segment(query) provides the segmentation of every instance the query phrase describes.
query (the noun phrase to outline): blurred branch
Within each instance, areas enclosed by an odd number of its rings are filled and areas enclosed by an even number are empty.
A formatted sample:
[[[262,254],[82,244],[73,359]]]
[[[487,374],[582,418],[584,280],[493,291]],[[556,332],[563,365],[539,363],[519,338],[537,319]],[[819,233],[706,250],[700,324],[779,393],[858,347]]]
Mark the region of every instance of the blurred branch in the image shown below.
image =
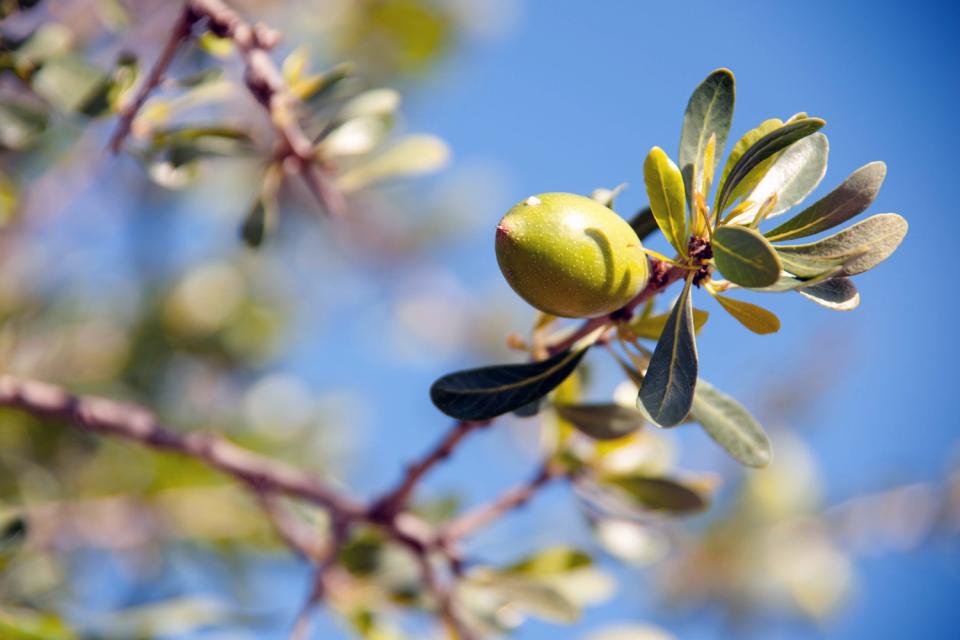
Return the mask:
[[[3,374],[0,378],[0,406],[21,409],[35,416],[65,420],[85,431],[115,436],[134,441],[155,449],[173,451],[200,460],[209,466],[234,477],[258,491],[278,492],[298,497],[347,517],[356,517],[364,511],[361,506],[336,492],[310,474],[243,448],[215,435],[207,433],[177,433],[161,425],[153,413],[142,407],[98,397],[83,397],[70,394],[58,386]]]
[[[268,53],[280,40],[280,33],[262,24],[250,24],[221,0],[187,0],[161,53],[144,82],[128,104],[121,107],[121,118],[108,146],[115,152],[119,151],[131,130],[133,122],[152,91],[160,84],[179,47],[190,37],[193,24],[206,19],[210,31],[220,37],[230,39],[239,51],[245,66],[245,84],[258,103],[266,109],[281,141],[276,155],[288,172],[299,176],[310,191],[328,213],[337,215],[343,213],[346,205],[342,194],[332,184],[316,163],[314,145],[299,123],[296,114],[299,101],[292,95],[280,70]]]
[[[522,507],[544,486],[552,480],[566,474],[566,471],[558,465],[548,462],[543,464],[534,476],[527,482],[508,490],[495,500],[463,515],[451,521],[444,526],[440,535],[445,544],[451,544],[471,534],[512,511]]]

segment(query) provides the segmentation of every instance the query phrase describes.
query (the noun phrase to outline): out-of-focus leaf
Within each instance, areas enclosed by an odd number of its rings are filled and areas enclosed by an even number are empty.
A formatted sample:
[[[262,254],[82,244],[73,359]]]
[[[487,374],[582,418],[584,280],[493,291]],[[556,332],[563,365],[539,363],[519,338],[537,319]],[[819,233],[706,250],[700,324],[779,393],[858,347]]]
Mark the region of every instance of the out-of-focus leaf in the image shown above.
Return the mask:
[[[389,131],[389,127],[383,119],[371,116],[361,116],[347,121],[334,129],[318,145],[317,151],[320,156],[326,158],[333,158],[363,155],[370,153],[379,145]]]
[[[603,440],[614,440],[634,432],[641,428],[644,422],[643,415],[635,409],[612,403],[599,403],[595,404],[568,404],[556,405],[555,408],[559,416],[575,426],[578,430],[594,439]]]
[[[866,210],[875,199],[882,185],[886,172],[886,165],[882,162],[872,162],[854,172],[839,186],[830,193],[788,221],[764,234],[771,241],[787,240],[809,236],[837,226]]]
[[[677,425],[689,414],[697,378],[698,363],[690,291],[692,281],[688,279],[670,315],[656,346],[640,389],[638,404],[642,404],[656,424],[666,427]]]
[[[546,577],[567,572],[592,565],[592,559],[588,554],[580,550],[565,546],[557,546],[541,550],[517,562],[502,570],[501,573],[524,575],[536,577]]]
[[[191,89],[199,87],[208,83],[220,80],[223,76],[223,69],[219,67],[212,67],[180,78],[176,80],[176,84],[181,87]]]
[[[819,304],[831,309],[843,311],[855,309],[860,303],[859,293],[852,281],[845,277],[834,278],[809,286],[796,289],[798,293]]]
[[[70,629],[64,621],[54,614],[42,613],[30,610],[4,606],[0,611],[0,636],[6,640],[75,640],[79,637]]]
[[[362,532],[350,539],[342,548],[339,555],[339,560],[343,567],[352,574],[358,576],[368,576],[379,570],[384,550],[384,540],[374,532]]]
[[[685,189],[691,200],[694,192],[694,176],[699,180],[711,181],[715,171],[715,163],[707,167],[703,166],[706,147],[711,136],[716,136],[715,149],[715,157],[719,157],[722,153],[731,125],[735,101],[735,80],[731,71],[725,68],[713,71],[695,90],[688,101],[682,127],[679,154],[679,164]]]
[[[770,462],[771,450],[769,441],[761,426],[736,400],[718,390],[706,381],[700,379],[697,385],[691,413],[694,420],[699,423],[708,434],[735,459],[746,466],[755,467],[764,467]]]
[[[0,20],[7,17],[18,11],[27,10],[39,4],[40,0],[0,0]]]
[[[651,625],[639,624],[619,624],[603,628],[603,629],[589,633],[583,640],[675,640],[674,636],[660,628]]]
[[[259,248],[265,239],[276,228],[277,212],[275,202],[267,201],[261,195],[256,201],[241,226],[241,237],[250,248]]]
[[[544,581],[524,575],[489,571],[482,571],[470,576],[469,581],[472,585],[482,587],[489,592],[502,599],[503,602],[531,615],[556,623],[571,624],[579,618],[579,609],[560,589]]]
[[[730,281],[745,287],[763,287],[773,285],[777,280],[781,271],[781,262],[775,250],[765,238],[756,230],[736,225],[725,225],[716,229],[713,238],[714,261],[720,272]]]
[[[594,190],[591,194],[592,199],[607,207],[612,209],[614,206],[616,198],[626,189],[628,183],[621,183],[612,189],[600,188]]]
[[[77,56],[63,56],[47,60],[40,69],[32,78],[31,85],[34,91],[61,112],[82,112],[98,116],[106,105],[106,94],[109,88],[106,73]]]
[[[199,47],[207,53],[217,58],[223,59],[229,57],[232,53],[234,48],[233,41],[229,38],[218,36],[209,31],[205,31],[198,40]]]
[[[676,513],[688,513],[703,510],[708,504],[708,498],[701,492],[676,480],[664,477],[653,477],[635,474],[604,476],[601,482],[617,487],[625,492],[645,509],[656,511],[666,511]]]
[[[343,122],[362,117],[389,118],[393,116],[399,108],[402,96],[395,89],[380,88],[364,92],[352,98],[344,104],[337,114],[337,119]]]
[[[827,138],[821,133],[816,133],[793,144],[779,154],[764,175],[746,198],[754,204],[728,222],[732,224],[748,225],[753,222],[759,208],[770,196],[777,195],[776,203],[767,215],[767,218],[779,215],[803,201],[819,184],[826,172],[829,149]]]
[[[661,148],[655,146],[649,153],[644,163],[644,175],[646,190],[654,217],[661,231],[667,239],[681,255],[685,255],[687,250],[685,197],[683,177],[677,167]]]
[[[491,366],[457,372],[442,377],[433,384],[430,391],[432,401],[444,414],[463,420],[486,420],[525,406],[549,393],[573,372],[589,347],[582,347],[562,352],[540,362]]]
[[[642,209],[630,219],[629,223],[633,229],[637,233],[639,240],[644,241],[650,235],[658,229],[657,223],[652,211],[648,206]]]
[[[744,326],[755,333],[762,335],[777,332],[780,327],[780,322],[777,316],[771,312],[759,306],[743,301],[719,295],[714,296],[721,305],[726,310]]]
[[[661,335],[669,317],[669,313],[653,315],[638,318],[630,323],[629,328],[637,337],[652,340],[658,340]],[[706,323],[709,318],[709,312],[702,310],[693,307],[693,320],[695,333],[698,334]]]
[[[714,209],[716,210],[720,194],[730,172],[745,152],[764,136],[785,124],[779,119],[767,119],[755,128],[749,131],[740,138],[731,150],[722,172],[715,198]],[[730,195],[730,202],[734,201],[753,186],[746,184],[751,180],[744,180]]]
[[[118,59],[115,67],[112,73],[107,94],[108,107],[113,111],[117,110],[128,94],[134,88],[139,72],[139,65],[136,57],[131,54],[122,54]]]
[[[833,235],[811,243],[800,245],[779,245],[776,250],[781,256],[800,259],[844,260],[841,270],[842,275],[850,276],[862,273],[874,267],[891,255],[903,240],[908,230],[908,224],[900,215],[890,213],[874,215]]]
[[[0,100],[0,148],[19,150],[29,147],[40,133],[46,129],[48,122],[48,114],[43,105],[32,100],[10,97]]]
[[[412,135],[398,141],[395,145],[342,174],[339,179],[339,187],[346,192],[352,192],[376,182],[393,178],[426,174],[440,169],[449,162],[450,152],[446,144],[438,138],[427,135]]]
[[[15,66],[22,71],[27,71],[31,68],[39,66],[49,59],[59,57],[68,54],[73,45],[74,37],[70,29],[60,23],[50,22],[42,25],[15,48]]]
[[[757,167],[767,159],[798,141],[814,133],[824,126],[825,122],[818,118],[806,118],[786,124],[765,135],[743,153],[731,170],[720,190],[716,212],[721,213],[730,201],[730,196],[739,184]]]
[[[0,172],[0,227],[6,225],[13,217],[17,209],[19,198],[17,186],[6,174]]]

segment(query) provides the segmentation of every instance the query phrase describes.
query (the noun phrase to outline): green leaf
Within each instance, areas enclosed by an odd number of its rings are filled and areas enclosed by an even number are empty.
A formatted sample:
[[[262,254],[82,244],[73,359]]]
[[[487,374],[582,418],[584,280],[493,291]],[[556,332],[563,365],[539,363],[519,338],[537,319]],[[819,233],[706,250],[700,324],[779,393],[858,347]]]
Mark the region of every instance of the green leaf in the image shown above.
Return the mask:
[[[46,129],[48,122],[47,108],[37,100],[11,96],[5,96],[0,103],[0,149],[20,150],[29,147],[37,137],[41,133]]]
[[[679,424],[689,413],[693,398],[698,366],[690,291],[692,282],[688,279],[673,309],[655,348],[641,386],[638,400],[656,424],[667,427]]]
[[[64,56],[46,61],[37,73],[32,77],[31,84],[34,91],[61,112],[83,112],[89,115],[97,115],[106,110],[99,107],[108,107],[106,97],[109,87],[107,76],[103,71],[91,65],[78,56]]]
[[[781,214],[803,201],[817,186],[826,174],[829,146],[826,136],[821,133],[816,133],[795,143],[776,156],[770,167],[752,190],[745,198],[754,204],[732,219],[728,223],[748,225],[752,223],[759,209],[767,199],[775,194],[777,198],[776,203],[767,215],[767,219]]]
[[[686,255],[687,248],[686,235],[686,215],[683,177],[677,167],[661,148],[653,146],[644,163],[644,176],[646,189],[653,215],[659,227],[667,239],[681,255]]]
[[[769,293],[776,293],[796,290],[803,287],[809,287],[837,276],[841,274],[841,267],[835,267],[813,277],[803,278],[797,277],[788,273],[782,273],[775,284],[765,287],[753,289],[755,291]]]
[[[556,387],[573,372],[586,352],[587,347],[562,352],[541,362],[491,366],[457,372],[442,377],[433,384],[430,391],[432,401],[443,413],[461,420],[487,420],[524,406],[544,396]]]
[[[882,162],[872,162],[854,172],[839,186],[826,196],[783,224],[769,231],[764,235],[771,241],[787,240],[810,236],[837,226],[866,210],[875,199],[882,185],[886,172],[886,165]]]
[[[242,239],[250,248],[259,248],[267,236],[274,231],[277,221],[277,215],[276,202],[265,201],[265,197],[258,197],[243,223],[240,233]]]
[[[727,69],[718,69],[711,73],[695,90],[690,98],[684,115],[679,152],[679,162],[687,194],[692,198],[694,191],[694,176],[701,182],[705,174],[712,180],[716,165],[704,168],[704,152],[711,135],[716,135],[715,159],[720,157],[730,130],[735,102],[735,80],[732,72]]]
[[[718,208],[720,194],[732,169],[747,150],[767,134],[783,126],[783,121],[777,118],[765,120],[759,125],[742,136],[733,147],[722,172],[714,202],[714,211]],[[730,202],[737,200],[739,188],[730,195]],[[744,192],[748,189],[744,188]]]
[[[612,403],[598,403],[596,404],[561,404],[555,405],[555,410],[560,417],[570,423],[583,433],[597,440],[614,440],[634,432],[641,428],[644,422],[643,415],[635,409]]]
[[[630,330],[638,337],[653,340],[658,340],[662,334],[667,321],[669,317],[669,313],[663,313],[639,318],[631,322],[629,326]],[[694,308],[693,313],[694,330],[697,335],[709,318],[709,312]]]
[[[659,228],[650,207],[646,207],[642,209],[630,219],[629,223],[641,241],[643,241]]]
[[[777,282],[781,269],[781,261],[771,244],[756,230],[736,225],[725,225],[716,229],[713,238],[714,261],[719,271],[730,281],[745,287],[754,288],[769,286]]]
[[[852,281],[844,277],[839,277],[826,280],[809,286],[796,289],[796,291],[805,297],[825,307],[836,310],[845,311],[854,309],[859,305],[860,299],[859,293]]]
[[[825,122],[818,118],[805,118],[786,124],[765,135],[750,147],[738,160],[731,170],[720,190],[716,211],[718,215],[726,207],[734,190],[756,167],[769,158],[798,141],[814,133],[824,126]]]
[[[707,498],[700,492],[675,480],[664,477],[655,477],[633,474],[604,476],[601,482],[615,486],[624,491],[646,509],[657,511],[665,511],[677,513],[688,513],[703,510],[708,504]]]
[[[825,274],[833,275],[835,272],[839,271],[848,258],[844,257],[825,257],[785,252],[782,252],[776,247],[784,271],[803,279],[816,278]]]
[[[700,379],[697,384],[696,391],[691,412],[693,419],[701,425],[711,438],[727,451],[735,459],[748,467],[762,467],[767,465],[771,458],[771,450],[769,441],[761,426],[736,400],[720,391],[704,380]]]
[[[555,546],[537,552],[517,562],[502,570],[501,573],[508,574],[526,575],[536,577],[549,577],[592,565],[592,559],[588,554],[580,550],[566,546]]]
[[[484,588],[507,603],[520,610],[540,618],[557,623],[572,624],[579,618],[579,610],[576,604],[554,585],[535,578],[516,574],[488,571],[474,573],[468,579],[468,584]]]
[[[720,305],[745,327],[755,333],[763,335],[777,332],[780,328],[780,320],[775,314],[759,306],[743,301],[719,295],[715,296]]]
[[[347,192],[353,192],[374,183],[396,178],[427,174],[438,170],[448,163],[450,156],[449,147],[441,139],[428,135],[410,135],[398,141],[391,147],[368,159],[340,175],[338,182],[340,188]]]
[[[845,261],[840,269],[842,275],[850,276],[862,273],[874,267],[891,255],[903,240],[908,230],[908,223],[898,214],[876,214],[833,235],[811,243],[800,245],[781,245],[777,247],[778,254],[785,257],[811,259],[836,259]]]

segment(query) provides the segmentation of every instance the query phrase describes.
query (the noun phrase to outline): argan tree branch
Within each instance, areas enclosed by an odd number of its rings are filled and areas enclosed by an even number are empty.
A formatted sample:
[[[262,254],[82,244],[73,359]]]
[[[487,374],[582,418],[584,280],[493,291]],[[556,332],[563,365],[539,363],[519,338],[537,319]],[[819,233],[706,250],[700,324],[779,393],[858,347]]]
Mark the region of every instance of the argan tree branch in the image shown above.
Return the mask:
[[[206,19],[210,31],[221,37],[230,39],[239,51],[245,66],[245,84],[258,103],[266,109],[281,142],[277,156],[282,159],[285,170],[299,176],[313,195],[330,214],[342,214],[345,208],[343,196],[332,184],[316,163],[314,145],[299,123],[296,112],[299,102],[290,92],[281,72],[268,53],[279,41],[279,34],[265,25],[248,23],[230,7],[220,0],[187,0],[166,44],[147,77],[128,104],[120,107],[121,118],[108,146],[115,152],[119,151],[130,132],[135,118],[153,90],[161,83],[178,49],[190,37],[193,24]]]
[[[11,375],[0,375],[0,406],[21,409],[35,416],[64,420],[83,430],[132,440],[155,449],[173,451],[199,460],[211,467],[232,476],[256,490],[276,492],[300,498],[347,517],[359,517],[364,511],[361,505],[338,493],[308,473],[240,447],[216,435],[198,432],[181,434],[162,426],[154,414],[142,407],[101,398],[75,396],[56,386],[37,381],[18,378]]]

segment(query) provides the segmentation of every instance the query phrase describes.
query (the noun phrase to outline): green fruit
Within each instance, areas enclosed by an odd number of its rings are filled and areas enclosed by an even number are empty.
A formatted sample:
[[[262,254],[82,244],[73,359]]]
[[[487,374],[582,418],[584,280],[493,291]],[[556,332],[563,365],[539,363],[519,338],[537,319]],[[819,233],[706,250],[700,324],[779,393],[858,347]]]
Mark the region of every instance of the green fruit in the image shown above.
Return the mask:
[[[499,223],[496,234],[496,252],[499,265],[507,281],[517,294],[539,310],[562,317],[595,317],[610,313],[622,307],[645,287],[649,274],[648,261],[639,238],[627,222],[611,210],[589,198],[570,193],[547,193],[531,197],[511,208]]]

